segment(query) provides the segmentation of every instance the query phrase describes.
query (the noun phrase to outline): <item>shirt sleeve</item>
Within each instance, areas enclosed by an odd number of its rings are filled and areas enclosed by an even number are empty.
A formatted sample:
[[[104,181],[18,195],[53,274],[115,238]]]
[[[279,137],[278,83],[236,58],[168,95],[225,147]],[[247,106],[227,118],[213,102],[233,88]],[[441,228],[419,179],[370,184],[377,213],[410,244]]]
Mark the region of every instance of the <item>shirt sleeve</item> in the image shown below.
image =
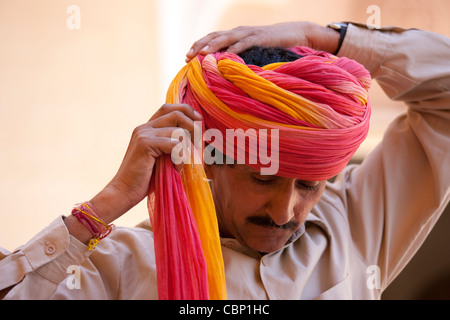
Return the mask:
[[[3,290],[8,290],[7,295],[3,298],[16,299],[47,299],[51,297],[57,289],[58,285],[68,276],[68,267],[78,265],[88,258],[91,252],[87,250],[86,246],[70,235],[61,216],[56,219],[47,227],[39,233],[24,245],[12,253],[10,253],[5,250],[0,250],[0,292]]]
[[[392,99],[402,101],[408,106],[407,112],[395,120],[389,127],[380,145],[368,155],[360,166],[351,167],[340,176],[334,186],[339,194],[347,211],[352,243],[361,256],[370,265],[377,265],[381,272],[382,288],[386,287],[404,267],[422,244],[448,203],[450,198],[450,39],[438,34],[415,29],[405,30],[397,28],[393,29],[373,30],[350,24],[339,54],[356,60],[365,66],[387,95]],[[376,112],[375,105],[372,112]]]
[[[48,226],[24,245],[11,253],[0,249],[0,298],[19,300],[27,299],[40,300],[55,299],[59,300],[64,299],[100,300],[107,299],[157,299],[156,268],[154,257],[153,234],[146,223],[134,228],[117,227],[109,236],[99,242],[95,250],[89,251],[87,246],[69,234],[68,230],[61,215]]]

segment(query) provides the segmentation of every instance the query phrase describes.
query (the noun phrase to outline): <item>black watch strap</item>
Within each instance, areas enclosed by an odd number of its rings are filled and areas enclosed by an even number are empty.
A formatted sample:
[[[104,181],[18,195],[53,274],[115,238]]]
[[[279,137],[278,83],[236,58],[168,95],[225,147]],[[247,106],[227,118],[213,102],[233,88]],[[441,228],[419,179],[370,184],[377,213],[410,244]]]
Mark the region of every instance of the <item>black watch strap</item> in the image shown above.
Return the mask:
[[[334,55],[337,55],[341,47],[345,37],[347,31],[348,25],[347,23],[332,23],[327,26],[327,27],[331,28],[337,31],[338,32],[340,32],[340,37],[337,49]]]

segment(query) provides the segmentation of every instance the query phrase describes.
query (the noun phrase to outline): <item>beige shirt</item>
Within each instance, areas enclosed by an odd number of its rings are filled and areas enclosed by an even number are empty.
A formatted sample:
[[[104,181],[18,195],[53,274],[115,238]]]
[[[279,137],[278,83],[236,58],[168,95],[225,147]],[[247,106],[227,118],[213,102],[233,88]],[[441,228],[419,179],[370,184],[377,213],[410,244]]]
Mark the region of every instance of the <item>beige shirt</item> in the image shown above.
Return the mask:
[[[382,292],[403,268],[418,249],[450,199],[450,39],[437,34],[418,30],[389,29],[378,31],[350,25],[339,55],[349,57],[362,63],[392,99],[404,101],[409,107],[407,112],[391,124],[381,144],[358,166],[349,166],[334,182],[327,185],[324,195],[295,236],[279,251],[262,256],[232,239],[221,239],[225,266],[228,297],[232,299],[379,299]],[[135,228],[119,228],[100,243],[94,253],[69,234],[61,216],[27,243],[12,253],[0,249],[0,290],[11,287],[6,299],[157,299],[156,276],[152,233],[147,223]]]

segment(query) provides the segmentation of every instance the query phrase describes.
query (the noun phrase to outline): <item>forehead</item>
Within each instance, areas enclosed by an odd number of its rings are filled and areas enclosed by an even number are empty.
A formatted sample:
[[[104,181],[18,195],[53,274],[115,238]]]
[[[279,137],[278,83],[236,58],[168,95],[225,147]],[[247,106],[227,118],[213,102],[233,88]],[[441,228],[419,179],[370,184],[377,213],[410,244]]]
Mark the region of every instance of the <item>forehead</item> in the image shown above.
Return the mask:
[[[260,170],[256,169],[244,164],[234,164],[236,165],[233,165],[235,173],[245,176],[259,176],[263,177],[267,179],[287,180],[291,180],[291,178],[288,178],[276,175],[262,175]]]
[[[256,169],[244,164],[234,164],[233,167],[237,169],[239,171],[246,174],[261,174],[260,170]],[[271,177],[280,177],[274,175]],[[268,177],[270,177],[269,175]]]

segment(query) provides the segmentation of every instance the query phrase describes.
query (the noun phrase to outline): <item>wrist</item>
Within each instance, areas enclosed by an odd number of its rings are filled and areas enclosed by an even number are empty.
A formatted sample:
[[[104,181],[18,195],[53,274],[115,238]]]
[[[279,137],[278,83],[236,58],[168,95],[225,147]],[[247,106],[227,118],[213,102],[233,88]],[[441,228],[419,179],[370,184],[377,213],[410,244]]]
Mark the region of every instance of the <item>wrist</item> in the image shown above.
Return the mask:
[[[71,215],[64,217],[64,222],[70,234],[81,242],[87,245],[90,240],[92,239],[92,235],[91,234],[85,227],[75,216]]]
[[[72,216],[75,216],[82,225],[91,233],[92,237],[89,243],[89,250],[95,249],[100,240],[101,240],[110,234],[114,230],[115,226],[112,224],[107,224],[101,219],[96,210],[93,204],[89,202],[84,202],[77,205],[72,211]]]
[[[327,28],[335,31],[339,34],[339,40],[338,44],[336,48],[332,53],[335,55],[337,55],[338,54],[344,40],[345,36],[347,32],[348,24],[346,23],[332,23],[328,25],[327,24]]]
[[[324,51],[333,54],[338,50],[340,39],[340,33],[330,28],[321,26],[320,25],[312,24],[310,28],[307,31],[307,35],[309,39],[310,47],[316,50],[320,51]]]
[[[108,186],[89,201],[93,205],[101,220],[108,224],[112,223],[115,220],[121,216],[126,212],[132,207],[126,197],[125,197],[118,191],[114,187]]]
[[[84,202],[75,206],[72,212],[72,214],[64,218],[64,222],[70,234],[81,242],[89,246],[89,250],[95,249],[98,242],[107,236],[113,231],[115,226],[112,224],[107,224],[100,215],[94,205],[90,202]]]

